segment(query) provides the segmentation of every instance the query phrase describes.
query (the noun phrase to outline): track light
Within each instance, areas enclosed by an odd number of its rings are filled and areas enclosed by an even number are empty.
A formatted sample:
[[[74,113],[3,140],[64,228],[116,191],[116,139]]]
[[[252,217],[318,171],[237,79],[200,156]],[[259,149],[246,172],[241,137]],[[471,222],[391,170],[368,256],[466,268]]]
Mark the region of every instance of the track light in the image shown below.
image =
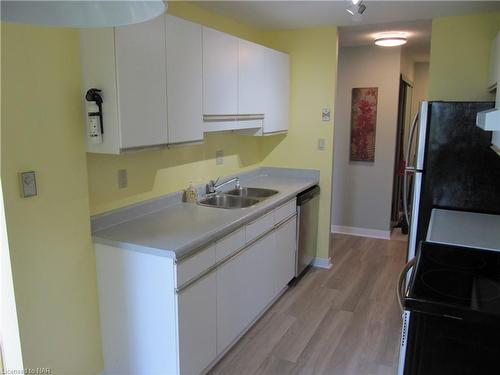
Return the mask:
[[[361,21],[362,15],[366,9],[366,5],[364,5],[362,0],[352,0],[353,5],[346,9],[347,12],[353,17],[353,21],[357,22]]]

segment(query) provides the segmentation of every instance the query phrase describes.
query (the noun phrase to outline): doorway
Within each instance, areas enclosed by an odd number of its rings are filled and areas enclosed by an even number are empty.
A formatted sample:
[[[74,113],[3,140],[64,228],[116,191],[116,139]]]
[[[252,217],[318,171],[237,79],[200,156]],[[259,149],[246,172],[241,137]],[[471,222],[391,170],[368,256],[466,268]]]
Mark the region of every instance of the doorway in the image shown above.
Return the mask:
[[[403,177],[405,165],[405,152],[407,145],[408,134],[411,121],[412,105],[413,87],[413,83],[403,75],[400,75],[397,125],[394,169],[393,190],[391,213],[391,229],[401,227],[402,233],[406,234],[408,230],[408,224],[405,219],[403,211],[403,185]]]

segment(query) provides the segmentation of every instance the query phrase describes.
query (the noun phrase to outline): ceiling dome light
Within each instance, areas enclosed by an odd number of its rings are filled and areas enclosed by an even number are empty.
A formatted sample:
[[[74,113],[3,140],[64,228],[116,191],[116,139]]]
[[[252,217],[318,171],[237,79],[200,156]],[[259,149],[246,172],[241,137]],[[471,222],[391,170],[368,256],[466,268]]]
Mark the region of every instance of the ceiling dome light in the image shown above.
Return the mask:
[[[1,20],[7,22],[52,26],[75,27],[79,28],[119,26],[143,22],[154,18],[164,13],[166,6],[162,0],[132,1],[67,1],[1,1]]]
[[[381,33],[376,35],[374,41],[375,45],[386,47],[392,47],[399,46],[403,45],[407,43],[407,34],[402,32],[390,32],[385,33]]]
[[[403,45],[407,43],[407,39],[403,37],[385,37],[383,38],[379,38],[375,39],[375,45],[386,47],[390,47],[399,46]]]

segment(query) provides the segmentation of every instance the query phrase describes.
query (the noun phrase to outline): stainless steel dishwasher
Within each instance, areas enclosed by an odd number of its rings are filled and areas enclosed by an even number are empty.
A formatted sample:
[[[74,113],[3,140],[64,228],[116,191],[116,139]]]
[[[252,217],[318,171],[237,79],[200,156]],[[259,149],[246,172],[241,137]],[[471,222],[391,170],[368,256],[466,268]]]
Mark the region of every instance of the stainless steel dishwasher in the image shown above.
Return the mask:
[[[304,269],[312,263],[316,255],[318,218],[319,204],[319,196],[320,190],[319,186],[315,186],[297,195],[297,211],[298,215],[297,226],[297,242],[296,265],[296,278],[304,271]]]

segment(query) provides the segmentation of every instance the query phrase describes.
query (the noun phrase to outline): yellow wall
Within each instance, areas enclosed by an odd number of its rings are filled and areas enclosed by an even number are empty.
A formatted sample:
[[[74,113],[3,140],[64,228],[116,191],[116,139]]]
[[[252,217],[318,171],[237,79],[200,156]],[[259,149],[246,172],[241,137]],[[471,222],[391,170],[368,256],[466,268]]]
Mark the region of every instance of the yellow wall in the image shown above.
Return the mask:
[[[494,99],[493,95],[487,91],[491,43],[500,28],[500,12],[493,13],[439,18],[433,20],[432,26],[430,68],[429,77],[429,100],[479,101]]]
[[[97,374],[102,368],[102,363],[96,285],[95,258],[90,235],[86,164],[82,128],[78,34],[75,30],[25,26],[2,23],[1,70],[2,85],[1,90],[1,172],[15,293],[25,368],[50,367],[54,374]],[[36,170],[39,193],[37,197],[21,199],[18,181],[18,171]]]
[[[89,182],[90,214],[100,213],[129,204],[160,196],[186,187],[190,181],[200,183],[245,169],[257,167],[261,161],[259,139],[255,137],[248,137],[231,134],[213,134],[205,137],[204,145],[180,147],[168,150],[144,151],[132,154],[118,155],[110,155],[88,154],[87,159]],[[256,42],[261,42],[262,33],[258,30],[230,19],[208,11],[190,3],[169,2],[168,13]],[[128,188],[118,189],[117,174],[118,169],[127,169],[128,177]],[[215,165],[215,150],[224,150],[224,165]]]
[[[215,134],[207,136],[204,145],[178,148],[170,150],[141,152],[117,156],[85,154],[80,92],[79,42],[77,30],[2,24],[2,55],[1,172],[24,361],[25,367],[51,367],[54,374],[80,373],[95,374],[101,371],[102,363],[96,287],[95,261],[89,226],[89,215],[168,193],[186,186],[189,181],[201,182],[213,177],[263,165],[313,168],[321,170],[322,199],[320,217],[319,256],[327,257],[328,252],[331,170],[333,126],[320,121],[321,107],[333,107],[336,67],[336,28],[263,32],[209,12],[190,4],[171,2],[169,8],[171,13],[244,38],[270,45],[290,53],[292,82],[289,135],[264,138],[239,136],[234,134]],[[17,173],[26,170],[37,171],[39,197],[20,199]],[[129,187],[117,190],[116,172],[125,167],[129,174]],[[214,157],[217,149],[224,149],[226,164],[216,167]],[[326,151],[316,151],[318,137],[326,138]]]
[[[265,32],[264,42],[271,47],[289,53],[291,61],[291,84],[290,119],[288,135],[269,137],[262,140],[261,149],[263,160],[263,165],[270,166],[320,169],[320,185],[321,191],[318,236],[318,251],[317,256],[325,258],[329,256],[329,245],[331,198],[333,145],[333,120],[327,123],[321,121],[321,111],[323,107],[331,108],[333,117],[333,107],[336,84],[337,60],[337,27],[289,30]],[[325,150],[317,150],[318,138],[324,138],[326,142]]]

